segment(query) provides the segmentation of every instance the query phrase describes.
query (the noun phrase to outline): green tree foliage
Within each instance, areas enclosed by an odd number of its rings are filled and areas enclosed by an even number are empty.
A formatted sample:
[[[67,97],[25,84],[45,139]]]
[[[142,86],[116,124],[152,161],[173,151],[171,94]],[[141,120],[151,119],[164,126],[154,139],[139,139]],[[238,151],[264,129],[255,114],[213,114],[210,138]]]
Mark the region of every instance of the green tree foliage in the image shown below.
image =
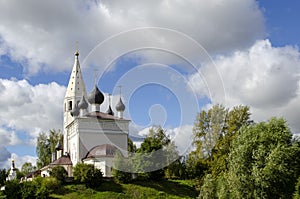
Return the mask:
[[[80,163],[76,165],[74,169],[74,179],[77,181],[86,185],[86,187],[92,188],[96,188],[99,187],[102,181],[103,175],[101,171],[92,165]]]
[[[187,170],[189,177],[194,178],[201,178],[205,174],[206,170],[214,176],[216,176],[227,169],[227,161],[229,152],[231,147],[231,143],[236,136],[236,132],[243,126],[247,126],[251,124],[249,107],[245,106],[237,106],[230,110],[221,105],[217,104],[207,111],[201,111],[198,115],[195,122],[193,131],[194,135],[193,143],[196,149],[190,153],[187,158]]]
[[[168,164],[171,164],[170,160],[177,160],[171,156],[178,155],[175,150],[168,147],[172,145],[170,140],[168,136],[166,136],[165,131],[160,127],[154,127],[149,130],[149,133],[144,140],[140,147],[137,151],[137,155],[135,157],[135,167],[139,174],[139,176],[145,178],[145,179],[158,180],[162,179],[164,176],[164,171],[163,167]]]
[[[237,135],[237,133],[241,127],[250,125],[254,122],[250,119],[251,114],[248,106],[244,106],[240,105],[241,106],[235,106],[232,110],[228,110],[226,116],[225,121],[225,125],[222,133],[215,145],[213,149],[213,151],[210,163],[210,172],[211,172],[213,176],[217,176],[222,172],[226,171],[227,169],[228,162],[227,161],[229,152],[230,152],[232,140],[233,141]]]
[[[0,186],[4,185],[4,184],[6,180],[7,174],[6,169],[0,169]]]
[[[298,143],[292,142],[292,135],[284,120],[282,119],[272,118],[267,122],[263,122],[246,127],[242,127],[233,141],[229,155],[228,162],[228,170],[219,175],[216,179],[217,184],[211,186],[215,187],[207,187],[208,190],[215,189],[218,197],[223,198],[291,198],[294,192],[295,186],[300,173],[299,164],[300,166],[300,148]],[[206,181],[204,184],[208,184]]]
[[[120,151],[118,151],[115,153],[114,162],[114,167],[112,173],[114,177],[115,180],[122,183],[128,183],[132,181],[132,174],[130,171],[131,166],[129,161],[126,161],[125,157],[122,155]]]
[[[21,187],[19,181],[20,180],[14,180],[10,181],[6,181],[5,183],[5,187],[4,194],[7,198],[22,198]]]
[[[57,179],[59,182],[64,183],[66,178],[68,177],[68,174],[64,167],[60,166],[56,166],[54,167],[53,167],[50,173],[50,177],[51,176]]]
[[[19,180],[7,181],[5,184],[5,188],[4,195],[8,198],[16,199],[20,198],[25,199],[33,199],[31,198],[40,199],[48,199],[51,193],[62,193],[63,189],[61,185],[56,179],[51,177],[45,178],[37,177],[39,178],[34,178],[33,181],[24,182],[20,183]]]
[[[295,187],[295,192],[293,196],[293,199],[300,199],[300,175],[297,182],[297,183]]]
[[[135,151],[136,153],[137,147],[136,146],[130,138],[128,138],[128,152],[134,153]]]
[[[196,147],[198,152],[202,157],[206,158],[210,158],[212,154],[212,151],[219,138],[222,134],[224,130],[225,124],[225,118],[227,113],[227,109],[221,105],[217,104],[207,111],[207,112],[204,110],[199,113],[196,119],[193,130],[194,136],[194,143]]]
[[[154,127],[149,130],[149,134],[146,137],[138,150],[138,152],[148,152],[157,151],[161,149],[165,146],[167,146],[170,142],[170,138],[165,135],[165,131],[160,127],[154,128],[156,127]]]
[[[21,172],[25,175],[27,175],[29,173],[34,171],[35,169],[35,167],[31,165],[33,164],[29,162],[27,162],[23,164],[21,168]]]
[[[41,132],[38,137],[37,140],[36,152],[38,157],[37,163],[37,167],[40,168],[41,168],[51,163],[51,155],[54,151],[55,153],[55,147],[58,142],[63,140],[62,137],[63,136],[61,132],[58,130],[59,131],[54,130],[50,130],[49,133]]]

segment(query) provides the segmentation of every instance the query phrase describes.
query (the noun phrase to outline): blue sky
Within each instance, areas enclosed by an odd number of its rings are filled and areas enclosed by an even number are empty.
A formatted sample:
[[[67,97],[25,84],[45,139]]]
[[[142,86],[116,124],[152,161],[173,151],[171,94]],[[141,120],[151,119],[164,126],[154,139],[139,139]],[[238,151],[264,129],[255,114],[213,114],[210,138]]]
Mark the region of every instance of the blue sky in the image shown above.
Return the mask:
[[[87,91],[91,90],[94,80],[94,69],[97,69],[99,87],[105,93],[113,93],[113,107],[116,103],[119,93],[118,85],[122,85],[122,93],[126,106],[125,117],[132,119],[131,134],[135,136],[144,136],[151,125],[162,125],[172,137],[183,153],[189,147],[192,128],[197,112],[209,108],[212,104],[221,103],[228,107],[241,104],[250,105],[254,121],[266,120],[272,116],[285,117],[294,133],[300,133],[300,127],[298,123],[300,103],[300,77],[299,42],[300,28],[298,23],[300,4],[297,0],[284,1],[250,0],[241,1],[231,0],[145,1],[70,1],[53,1],[45,3],[30,0],[25,5],[13,0],[0,2],[0,115],[0,167],[9,167],[9,157],[14,154],[18,168],[26,161],[35,162],[35,140],[39,132],[62,128],[62,102],[74,60],[75,42],[79,41],[80,60]],[[106,100],[101,110],[106,111],[108,102]]]

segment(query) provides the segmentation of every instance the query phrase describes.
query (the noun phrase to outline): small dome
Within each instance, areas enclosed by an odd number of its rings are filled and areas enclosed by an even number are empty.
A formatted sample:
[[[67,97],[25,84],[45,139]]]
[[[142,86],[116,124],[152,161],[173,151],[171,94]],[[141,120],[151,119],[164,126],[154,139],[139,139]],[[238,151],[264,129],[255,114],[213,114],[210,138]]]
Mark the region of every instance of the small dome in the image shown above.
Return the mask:
[[[62,150],[63,148],[60,141],[58,141],[57,146],[56,144],[55,148],[57,151],[59,150]]]
[[[114,112],[112,110],[110,104],[109,107],[106,113],[113,116],[114,114]]]
[[[70,113],[72,117],[73,116],[74,117],[79,115],[79,110],[77,105],[75,104],[74,108],[72,109]]]
[[[116,108],[117,111],[124,111],[125,109],[125,107],[124,102],[123,104],[121,97],[118,103],[115,108]]]
[[[88,100],[90,104],[102,104],[104,100],[104,96],[102,92],[100,91],[96,85],[95,86],[93,90],[92,90],[88,96]]]
[[[86,101],[84,96],[83,95],[78,105],[78,108],[81,109],[87,109],[88,108],[88,104],[87,101]]]

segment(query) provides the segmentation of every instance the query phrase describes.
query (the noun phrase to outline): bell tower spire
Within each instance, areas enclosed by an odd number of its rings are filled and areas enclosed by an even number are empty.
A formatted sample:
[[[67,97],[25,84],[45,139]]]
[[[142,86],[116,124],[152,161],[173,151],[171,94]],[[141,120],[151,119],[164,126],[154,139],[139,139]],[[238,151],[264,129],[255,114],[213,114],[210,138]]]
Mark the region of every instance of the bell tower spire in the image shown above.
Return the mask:
[[[76,47],[74,64],[70,76],[64,100],[64,148],[64,152],[68,152],[67,140],[67,136],[66,127],[67,126],[74,120],[75,116],[74,114],[71,114],[73,110],[77,108],[82,96],[87,96],[86,91],[85,84],[83,79],[79,61],[79,54],[78,47]]]

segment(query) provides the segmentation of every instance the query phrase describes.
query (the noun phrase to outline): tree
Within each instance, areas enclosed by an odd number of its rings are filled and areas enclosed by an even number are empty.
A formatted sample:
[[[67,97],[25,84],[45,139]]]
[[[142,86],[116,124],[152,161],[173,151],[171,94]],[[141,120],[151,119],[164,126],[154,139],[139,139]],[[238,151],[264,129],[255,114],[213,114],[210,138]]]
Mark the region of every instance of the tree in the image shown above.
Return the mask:
[[[56,166],[54,167],[53,167],[50,173],[50,177],[51,176],[57,179],[59,182],[64,183],[66,178],[68,177],[68,174],[64,167],[60,166]]]
[[[297,183],[295,187],[295,192],[293,196],[293,199],[300,199],[300,175],[297,181]]]
[[[21,168],[21,172],[25,175],[26,175],[31,172],[35,170],[35,167],[32,166],[32,163],[28,162],[27,162],[23,164]]]
[[[112,173],[114,177],[114,179],[118,181],[119,182],[123,183],[127,183],[131,181],[132,179],[132,173],[128,171],[130,171],[129,167],[131,167],[130,162],[125,160],[123,156],[120,151],[116,151],[114,158],[114,167]]]
[[[196,119],[193,130],[194,135],[194,139],[193,142],[197,149],[197,150],[203,158],[210,158],[212,154],[212,151],[220,136],[224,133],[225,121],[226,116],[228,111],[226,108],[221,105],[217,104],[207,111],[207,112],[204,110],[199,113]]]
[[[220,182],[217,188],[217,195],[221,197],[220,193],[229,196],[231,198],[291,198],[295,190],[295,185],[300,173],[300,148],[298,143],[292,143],[292,135],[284,120],[282,119],[272,118],[267,122],[263,122],[246,127],[241,128],[237,136],[232,143],[232,149],[230,152],[228,160],[228,170],[221,175],[225,180],[216,180]]]
[[[241,106],[236,106],[231,110],[229,110],[226,116],[225,121],[225,126],[223,130],[222,134],[216,143],[213,149],[212,156],[210,163],[210,172],[211,172],[213,176],[217,176],[222,172],[227,170],[228,161],[227,161],[231,146],[232,141],[234,140],[237,135],[237,133],[241,127],[250,125],[254,122],[250,119],[250,111],[248,106],[244,106],[240,105]]]
[[[136,146],[130,138],[128,136],[128,152],[134,153],[134,151],[135,153],[137,149]]]
[[[77,181],[86,185],[86,187],[90,188],[94,188],[99,187],[102,181],[103,174],[102,174],[101,170],[96,168],[92,165],[80,163],[79,163],[75,166],[74,171],[74,179]]]
[[[38,137],[37,140],[36,152],[38,157],[37,163],[37,167],[40,168],[41,168],[51,163],[51,155],[54,151],[55,153],[55,147],[58,142],[63,140],[62,137],[62,133],[58,130],[59,131],[54,130],[50,130],[49,133],[41,132]]]
[[[167,147],[170,142],[169,137],[165,135],[165,131],[160,127],[158,127],[149,129],[149,133],[144,140],[140,148],[136,151],[138,152],[135,158],[135,169],[139,174],[139,176],[147,179],[156,180],[161,180],[164,176],[164,172],[163,168],[168,164],[168,152]]]
[[[250,119],[250,115],[249,107],[240,105],[234,107],[230,110],[222,106],[217,104],[207,111],[203,111],[199,113],[196,119],[193,131],[194,133],[194,138],[193,143],[196,149],[188,155],[187,162],[187,170],[190,177],[195,178],[195,177],[202,178],[206,171],[206,170],[214,176],[218,175],[222,172],[227,170],[227,161],[232,142],[235,138],[239,129],[244,126],[249,126],[252,122]]]
[[[4,185],[4,184],[6,180],[7,174],[6,169],[0,169],[0,186]]]

